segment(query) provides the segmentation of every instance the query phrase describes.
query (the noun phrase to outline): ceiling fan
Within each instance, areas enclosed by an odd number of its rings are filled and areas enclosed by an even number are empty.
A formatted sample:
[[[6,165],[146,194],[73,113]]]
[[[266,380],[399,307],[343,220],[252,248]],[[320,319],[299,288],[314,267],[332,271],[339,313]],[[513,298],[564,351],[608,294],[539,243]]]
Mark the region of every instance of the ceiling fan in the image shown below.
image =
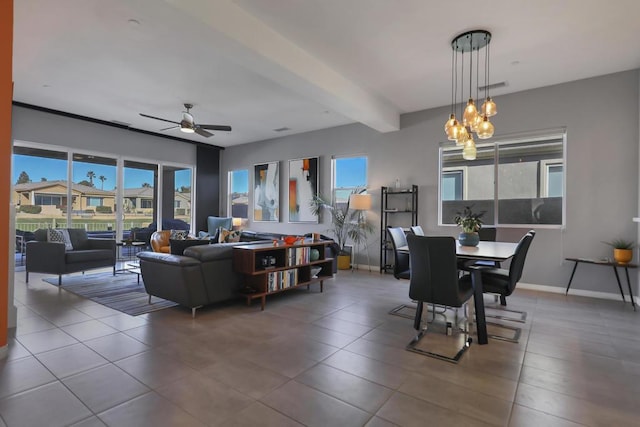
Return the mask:
[[[176,124],[176,126],[160,129],[160,131],[164,131],[174,129],[179,129],[183,132],[188,133],[196,133],[199,135],[207,138],[214,135],[206,130],[225,131],[231,131],[232,129],[230,126],[205,124],[196,124],[193,117],[190,113],[190,109],[193,108],[193,104],[185,103],[184,106],[187,110],[182,113],[182,120],[179,122],[156,117],[141,113],[138,113],[143,117],[144,117],[167,122]]]

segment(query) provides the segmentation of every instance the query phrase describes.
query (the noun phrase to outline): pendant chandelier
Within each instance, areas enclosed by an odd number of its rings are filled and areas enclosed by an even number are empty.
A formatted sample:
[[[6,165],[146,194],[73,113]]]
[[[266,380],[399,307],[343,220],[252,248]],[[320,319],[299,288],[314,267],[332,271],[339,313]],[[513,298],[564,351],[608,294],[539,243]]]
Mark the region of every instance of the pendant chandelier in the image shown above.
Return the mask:
[[[496,105],[489,95],[488,89],[489,83],[489,46],[492,34],[484,30],[474,30],[457,35],[451,42],[452,54],[451,114],[445,125],[445,130],[448,140],[455,141],[457,145],[463,147],[462,153],[465,160],[475,160],[477,152],[474,139],[474,134],[479,139],[487,139],[492,137],[494,133],[494,127],[489,118],[497,114]],[[475,99],[479,104],[480,50],[485,47],[484,62],[484,101],[479,111],[474,100],[474,86],[475,88]],[[468,56],[468,79],[465,75],[465,56]],[[470,94],[467,103],[463,109],[463,101],[466,93]],[[460,122],[456,116],[456,108],[460,104]],[[465,81],[468,81],[468,90],[465,86]],[[460,103],[458,103],[458,93],[460,97]],[[460,74],[457,73],[460,67]]]

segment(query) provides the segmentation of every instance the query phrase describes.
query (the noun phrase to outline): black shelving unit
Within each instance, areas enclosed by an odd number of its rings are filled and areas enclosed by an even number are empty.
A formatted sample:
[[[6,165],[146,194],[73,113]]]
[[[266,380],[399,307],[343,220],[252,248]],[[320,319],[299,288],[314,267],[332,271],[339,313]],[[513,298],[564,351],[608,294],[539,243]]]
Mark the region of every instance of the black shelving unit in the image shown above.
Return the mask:
[[[402,227],[408,231],[409,227],[418,225],[418,185],[412,185],[408,188],[381,187],[381,233],[380,240],[381,244],[380,253],[380,273],[393,271],[393,248],[388,236],[387,231],[387,227]]]

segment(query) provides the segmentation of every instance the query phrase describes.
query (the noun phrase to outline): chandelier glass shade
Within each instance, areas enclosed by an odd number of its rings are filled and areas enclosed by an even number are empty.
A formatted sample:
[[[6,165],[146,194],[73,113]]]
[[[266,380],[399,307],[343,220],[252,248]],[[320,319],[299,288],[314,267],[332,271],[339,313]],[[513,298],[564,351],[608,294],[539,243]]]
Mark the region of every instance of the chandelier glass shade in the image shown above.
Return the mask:
[[[450,115],[444,127],[448,140],[455,141],[457,145],[463,147],[463,159],[468,160],[475,160],[477,151],[474,143],[473,133],[479,139],[487,139],[492,137],[495,129],[489,118],[495,116],[497,112],[497,106],[488,93],[489,79],[489,46],[492,34],[484,30],[474,30],[457,35],[451,42],[452,52],[452,85],[451,92],[452,98]],[[485,47],[483,70],[484,76],[484,102],[479,107],[480,65],[480,55],[479,51]],[[468,93],[467,104],[462,109],[462,101]],[[460,121],[456,116],[456,109],[460,105]],[[465,57],[468,57],[468,66],[465,70]],[[468,80],[468,86],[464,85]],[[459,97],[461,102],[457,103]],[[474,91],[476,96],[474,101]]]

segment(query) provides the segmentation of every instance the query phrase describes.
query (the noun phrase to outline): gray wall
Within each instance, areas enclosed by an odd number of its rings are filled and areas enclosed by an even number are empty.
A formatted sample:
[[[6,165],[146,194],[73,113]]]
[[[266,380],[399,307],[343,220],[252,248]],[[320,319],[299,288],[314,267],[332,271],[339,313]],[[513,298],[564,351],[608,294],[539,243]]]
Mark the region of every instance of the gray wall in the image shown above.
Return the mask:
[[[12,133],[15,140],[56,145],[124,156],[132,158],[192,165],[196,165],[196,150],[195,145],[153,136],[81,120],[20,107],[14,106],[12,112]]]
[[[611,249],[600,242],[619,237],[637,236],[637,226],[630,218],[638,216],[639,78],[638,70],[620,73],[496,97],[499,113],[494,119],[498,136],[563,127],[567,129],[567,155],[566,174],[567,222],[564,230],[539,228],[526,263],[523,282],[565,287],[571,268],[564,257],[611,257]],[[287,207],[286,178],[288,172],[286,160],[310,156],[320,156],[320,191],[327,194],[330,189],[330,161],[332,156],[366,154],[369,158],[369,187],[373,194],[374,205],[369,217],[379,228],[380,185],[392,185],[397,176],[403,185],[415,184],[419,186],[419,222],[429,234],[457,235],[457,228],[437,226],[438,146],[444,140],[443,125],[449,113],[449,106],[407,114],[401,117],[401,130],[384,135],[359,124],[349,125],[229,148],[222,153],[221,211],[226,212],[227,170],[251,168],[256,163],[281,160],[281,207]],[[574,279],[574,288],[615,293],[617,289],[611,269],[583,265]],[[288,224],[285,209],[280,223],[249,223],[250,229],[280,232],[284,234],[326,230],[328,225]],[[499,229],[499,240],[517,241],[525,229]],[[369,251],[373,265],[378,261],[379,231],[369,239]]]

